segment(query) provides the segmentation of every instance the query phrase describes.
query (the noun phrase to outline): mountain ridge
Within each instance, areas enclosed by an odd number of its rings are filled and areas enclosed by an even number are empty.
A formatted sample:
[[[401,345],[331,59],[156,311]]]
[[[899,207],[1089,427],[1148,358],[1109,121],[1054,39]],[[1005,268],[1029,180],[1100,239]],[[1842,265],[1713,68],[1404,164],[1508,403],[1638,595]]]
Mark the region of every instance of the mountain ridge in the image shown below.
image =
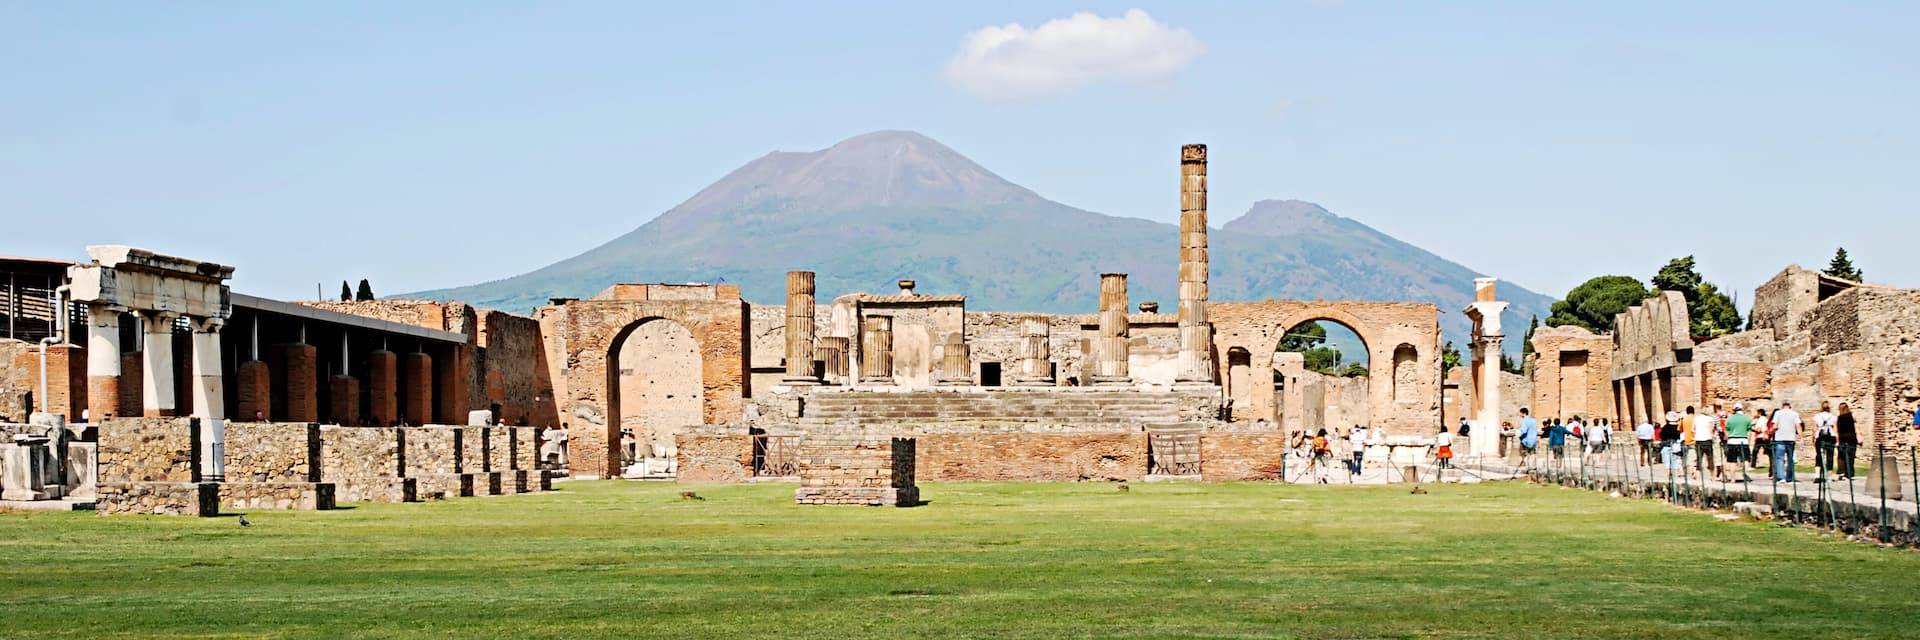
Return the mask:
[[[616,282],[727,282],[738,284],[749,302],[777,305],[783,299],[786,270],[814,269],[819,299],[857,291],[887,291],[898,277],[915,278],[924,292],[967,294],[971,309],[1089,314],[1096,304],[1099,272],[1129,272],[1132,300],[1173,303],[1178,251],[1177,225],[1106,215],[1060,204],[1005,179],[932,138],[910,131],[875,131],[811,152],[774,151],[750,161],[640,227],[572,257],[515,277],[407,295],[526,311],[554,297],[586,297]],[[1303,200],[1261,200],[1247,212],[1211,229],[1212,297],[1219,300],[1281,298],[1427,301],[1438,304],[1448,338],[1464,348],[1466,319],[1458,312],[1472,299],[1473,270]],[[1529,314],[1544,316],[1551,299],[1505,282],[1502,291],[1520,322]]]

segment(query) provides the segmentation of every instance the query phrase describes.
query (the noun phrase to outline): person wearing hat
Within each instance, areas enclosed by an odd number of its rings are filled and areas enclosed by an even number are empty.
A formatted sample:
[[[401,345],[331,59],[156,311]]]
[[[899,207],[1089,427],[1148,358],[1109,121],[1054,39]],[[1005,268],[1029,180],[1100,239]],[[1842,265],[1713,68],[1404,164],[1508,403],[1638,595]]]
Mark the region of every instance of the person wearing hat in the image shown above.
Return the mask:
[[[1660,448],[1662,461],[1670,470],[1680,470],[1684,461],[1684,453],[1681,447],[1684,431],[1680,423],[1681,416],[1676,411],[1667,411],[1664,422],[1659,431]]]
[[[1734,403],[1732,413],[1726,418],[1725,429],[1727,440],[1726,453],[1727,463],[1736,465],[1740,470],[1742,483],[1750,482],[1750,477],[1747,472],[1749,460],[1749,439],[1753,424],[1753,420],[1745,414],[1741,403]]]

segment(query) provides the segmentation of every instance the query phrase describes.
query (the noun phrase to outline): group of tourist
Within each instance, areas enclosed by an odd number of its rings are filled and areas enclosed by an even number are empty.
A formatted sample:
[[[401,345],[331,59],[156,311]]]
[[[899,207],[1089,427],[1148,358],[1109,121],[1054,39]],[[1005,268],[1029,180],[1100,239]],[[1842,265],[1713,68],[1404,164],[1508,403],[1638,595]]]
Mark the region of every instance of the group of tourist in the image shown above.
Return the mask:
[[[1519,428],[1504,429],[1502,434],[1512,438],[1518,443],[1523,457],[1530,457],[1536,453],[1541,438],[1546,438],[1548,451],[1556,462],[1564,460],[1569,437],[1579,442],[1584,452],[1590,454],[1605,453],[1611,444],[1613,428],[1610,420],[1595,417],[1590,424],[1577,415],[1564,421],[1558,418],[1550,418],[1544,424],[1533,417],[1528,409],[1522,408]]]
[[[1634,438],[1640,442],[1640,461],[1646,465],[1662,464],[1672,471],[1700,479],[1731,480],[1730,471],[1739,470],[1741,482],[1750,482],[1749,469],[1758,469],[1764,454],[1768,475],[1779,482],[1798,482],[1795,465],[1801,432],[1808,424],[1790,401],[1771,411],[1738,403],[1728,409],[1716,406],[1710,411],[1699,411],[1690,405],[1684,413],[1669,410],[1657,428],[1651,420],[1634,427]],[[1860,432],[1851,407],[1843,402],[1837,408],[1823,401],[1812,419],[1814,466],[1823,475],[1851,481],[1860,445]]]
[[[1355,425],[1344,433],[1321,428],[1313,432],[1293,432],[1288,447],[1289,455],[1305,461],[1304,473],[1311,475],[1317,483],[1328,483],[1328,474],[1337,458],[1351,477],[1363,474],[1367,449],[1382,445],[1380,431],[1360,425]]]

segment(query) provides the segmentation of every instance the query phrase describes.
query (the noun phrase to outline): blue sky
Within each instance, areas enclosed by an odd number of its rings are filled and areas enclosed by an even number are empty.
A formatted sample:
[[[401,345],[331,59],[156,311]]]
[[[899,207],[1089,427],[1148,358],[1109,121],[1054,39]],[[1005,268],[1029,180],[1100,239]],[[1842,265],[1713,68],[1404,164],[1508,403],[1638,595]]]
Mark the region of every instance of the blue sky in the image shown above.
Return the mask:
[[[1599,272],[1648,276],[1668,257],[1696,253],[1707,276],[1741,295],[1791,261],[1818,267],[1842,244],[1875,282],[1920,287],[1920,261],[1908,249],[1920,234],[1920,181],[1913,178],[1920,133],[1920,4],[1726,3],[953,3],[418,3],[0,4],[0,218],[0,254],[79,257],[84,243],[126,243],[238,264],[237,289],[277,297],[311,296],[315,284],[368,277],[386,294],[520,274],[628,232],[738,166],[771,150],[812,150],[872,129],[916,129],[1051,199],[1106,214],[1177,220],[1175,152],[1181,142],[1209,143],[1216,225],[1266,198],[1308,199],[1469,266],[1555,296]],[[1116,20],[1136,7],[1174,39],[1175,55],[1079,60],[1083,48],[1033,48],[1014,64],[1064,64],[1072,77],[995,92],[949,68],[971,33],[1017,23],[1030,33],[1081,11]]]

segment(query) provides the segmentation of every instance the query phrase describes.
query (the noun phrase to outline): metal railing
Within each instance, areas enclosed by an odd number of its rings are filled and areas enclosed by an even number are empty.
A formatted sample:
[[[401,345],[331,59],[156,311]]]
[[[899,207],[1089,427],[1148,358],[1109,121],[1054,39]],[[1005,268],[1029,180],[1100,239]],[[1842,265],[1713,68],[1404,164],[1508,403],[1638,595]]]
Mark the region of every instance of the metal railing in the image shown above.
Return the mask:
[[[1200,436],[1196,433],[1183,433],[1181,434],[1152,434],[1149,439],[1149,473],[1158,475],[1189,476],[1202,474]]]
[[[754,477],[790,477],[798,475],[798,448],[802,435],[793,435],[756,434],[752,436],[752,472]]]

